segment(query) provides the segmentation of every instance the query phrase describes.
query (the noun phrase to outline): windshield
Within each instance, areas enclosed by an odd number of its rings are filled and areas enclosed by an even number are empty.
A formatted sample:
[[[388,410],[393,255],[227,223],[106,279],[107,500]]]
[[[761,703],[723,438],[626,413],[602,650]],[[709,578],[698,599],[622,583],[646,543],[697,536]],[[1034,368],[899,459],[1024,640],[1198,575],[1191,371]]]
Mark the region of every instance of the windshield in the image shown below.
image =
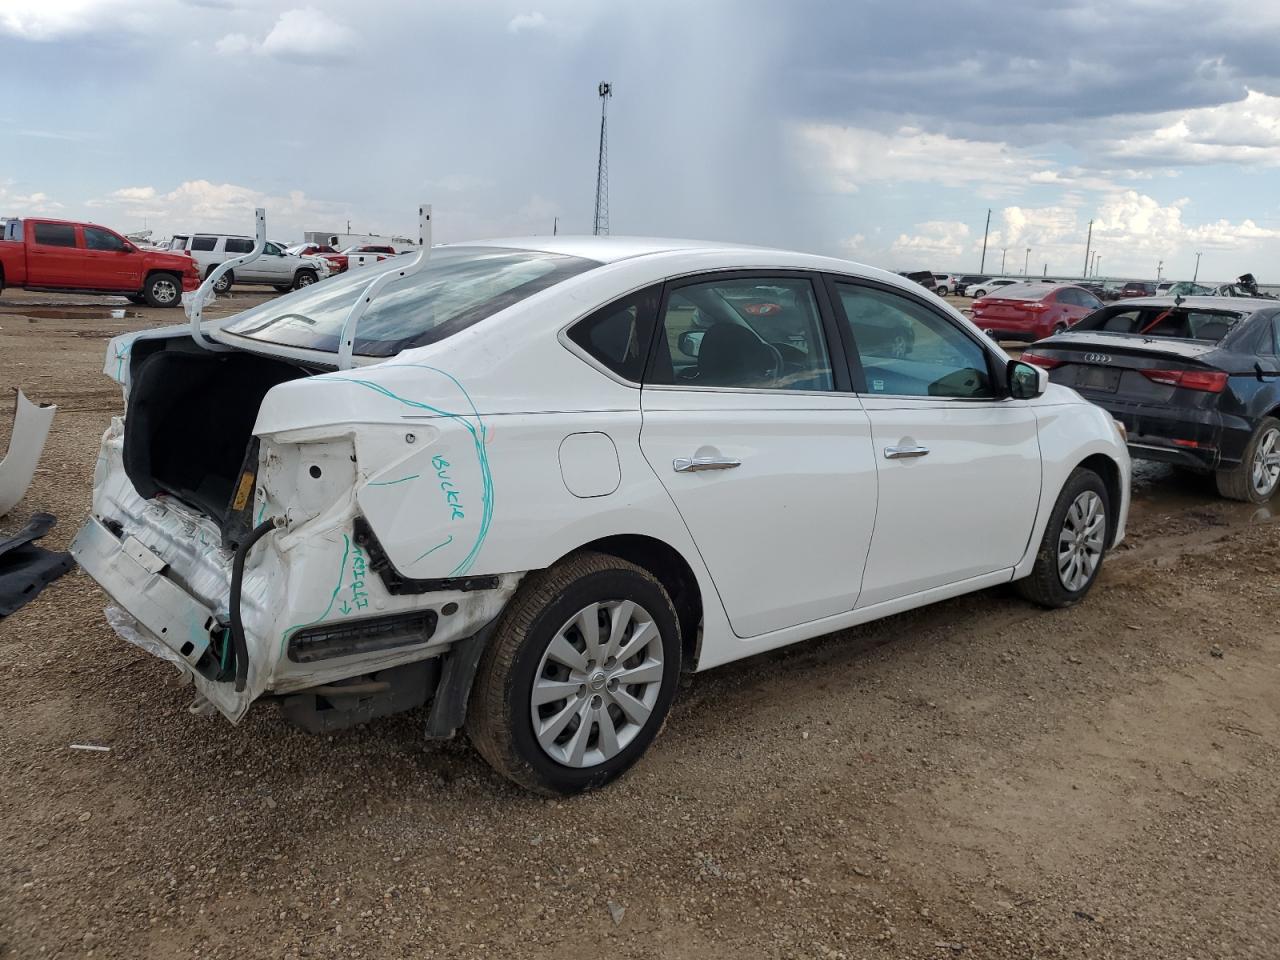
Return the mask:
[[[370,303],[358,326],[354,350],[357,355],[387,357],[409,348],[439,341],[542,290],[599,265],[596,261],[546,252],[486,247],[445,247],[434,251],[418,273],[394,280]],[[341,329],[353,304],[368,284],[381,272],[403,269],[403,261],[390,260],[313,285],[250,310],[223,329],[227,332],[274,344],[336,353]]]
[[[1188,339],[1219,342],[1242,321],[1242,314],[1227,311],[1172,308],[1156,306],[1146,306],[1138,308],[1110,308],[1098,311],[1078,323],[1072,330],[1095,330],[1105,332],[1137,335],[1153,338]]]

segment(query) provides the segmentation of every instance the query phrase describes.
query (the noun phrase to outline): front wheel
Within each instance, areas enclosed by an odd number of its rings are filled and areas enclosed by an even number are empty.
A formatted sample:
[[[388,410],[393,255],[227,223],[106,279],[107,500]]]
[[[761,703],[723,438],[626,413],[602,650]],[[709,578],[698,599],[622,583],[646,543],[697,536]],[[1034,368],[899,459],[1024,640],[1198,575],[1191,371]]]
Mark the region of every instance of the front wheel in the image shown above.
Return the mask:
[[[1235,467],[1217,471],[1215,475],[1217,488],[1221,496],[1232,499],[1260,504],[1269,501],[1280,487],[1280,420],[1270,417],[1263,417],[1249,442],[1240,463]]]
[[[528,789],[548,795],[567,795],[606,785],[634,765],[661,729],[675,693],[681,658],[680,628],[671,600],[660,582],[644,569],[609,555],[581,553],[549,569],[529,575],[506,611],[480,663],[467,710],[467,732],[478,751],[499,772]]]
[[[972,299],[977,299],[986,296],[987,292],[985,289],[977,289],[972,295]]]
[[[181,298],[181,281],[172,274],[158,273],[149,277],[145,283],[142,295],[149,306],[156,307],[174,307],[179,305]]]
[[[1041,541],[1031,574],[1014,584],[1022,596],[1042,606],[1055,609],[1073,605],[1088,593],[1102,568],[1111,524],[1109,495],[1100,475],[1082,466],[1070,475],[1058,498]]]
[[[293,285],[293,289],[299,289],[313,284],[317,282],[318,276],[315,271],[308,269],[298,270]]]

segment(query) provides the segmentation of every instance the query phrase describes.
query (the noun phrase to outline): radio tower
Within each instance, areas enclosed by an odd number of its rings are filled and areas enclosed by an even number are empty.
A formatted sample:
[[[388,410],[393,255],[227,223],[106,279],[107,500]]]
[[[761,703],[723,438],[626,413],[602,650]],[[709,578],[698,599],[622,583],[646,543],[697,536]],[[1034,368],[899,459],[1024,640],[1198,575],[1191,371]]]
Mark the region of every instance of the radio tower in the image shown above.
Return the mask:
[[[608,203],[607,122],[607,103],[612,95],[611,83],[603,81],[598,84],[598,92],[601,102],[601,118],[593,235],[608,235],[610,231]]]

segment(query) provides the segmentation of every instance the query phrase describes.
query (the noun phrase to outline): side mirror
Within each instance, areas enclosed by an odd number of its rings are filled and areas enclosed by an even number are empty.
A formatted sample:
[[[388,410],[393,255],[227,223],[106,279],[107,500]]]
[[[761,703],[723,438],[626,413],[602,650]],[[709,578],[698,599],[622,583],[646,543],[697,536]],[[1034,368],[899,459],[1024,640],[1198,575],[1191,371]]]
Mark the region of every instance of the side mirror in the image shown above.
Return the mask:
[[[1006,370],[1006,377],[1009,397],[1016,399],[1034,399],[1041,396],[1046,392],[1049,382],[1048,372],[1043,368],[1018,360],[1009,360]]]
[[[120,252],[129,254],[138,252],[138,248],[128,241],[125,241],[120,249]]]
[[[677,346],[681,353],[692,359],[698,359],[700,346],[706,331],[698,330],[687,330],[679,335]]]

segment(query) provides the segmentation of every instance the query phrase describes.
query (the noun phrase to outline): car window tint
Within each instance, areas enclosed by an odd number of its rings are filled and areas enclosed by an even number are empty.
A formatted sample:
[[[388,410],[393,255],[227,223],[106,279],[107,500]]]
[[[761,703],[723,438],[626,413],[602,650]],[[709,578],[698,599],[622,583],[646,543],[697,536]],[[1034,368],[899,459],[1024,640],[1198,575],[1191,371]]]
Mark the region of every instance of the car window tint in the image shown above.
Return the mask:
[[[269,255],[278,255],[283,252],[279,246],[273,243],[267,242],[264,247],[264,254]]]
[[[655,363],[645,383],[773,390],[834,390],[834,380],[813,286],[810,280],[793,278],[740,278],[715,280],[678,287],[670,293],[659,328],[661,332]]]
[[[75,247],[76,243],[74,226],[69,224],[43,223],[39,222],[34,225],[34,237],[35,243],[48,246]]]
[[[568,336],[597,361],[624,379],[637,383],[641,380],[650,345],[661,292],[661,286],[654,286],[638,292],[598,310],[569,329]]]
[[[87,226],[83,228],[86,249],[117,252],[125,249],[123,240],[111,232],[98,228]]]
[[[217,237],[197,236],[190,241],[189,249],[198,252],[205,252],[214,251],[216,244]]]
[[[1271,337],[1271,341],[1269,353],[1273,355],[1280,355],[1280,315],[1277,315],[1272,321],[1270,325]]]
[[[254,241],[244,238],[226,238],[224,250],[227,254],[236,255],[246,254],[252,251],[254,245]]]
[[[906,297],[878,289],[838,283],[837,291],[862,368],[868,394],[929,397],[990,398],[994,395],[985,351],[948,320]]]

